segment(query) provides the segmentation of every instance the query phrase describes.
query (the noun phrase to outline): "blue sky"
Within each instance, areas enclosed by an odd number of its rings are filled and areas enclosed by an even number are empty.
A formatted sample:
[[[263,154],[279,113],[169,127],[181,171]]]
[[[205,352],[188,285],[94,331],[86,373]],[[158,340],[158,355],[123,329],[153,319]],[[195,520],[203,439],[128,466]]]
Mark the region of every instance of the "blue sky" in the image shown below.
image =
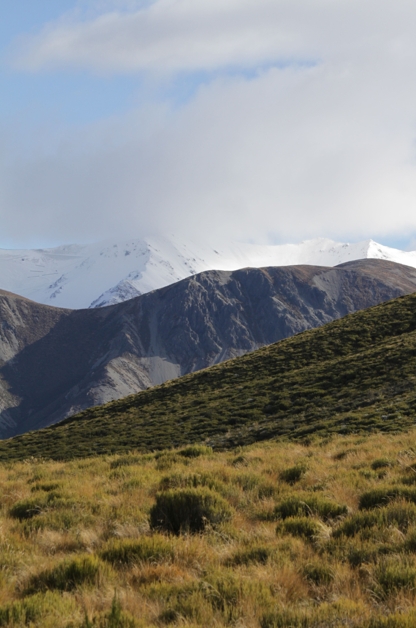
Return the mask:
[[[266,242],[293,242],[319,236],[351,241],[372,238],[392,246],[413,247],[416,236],[416,87],[412,78],[416,69],[416,9],[410,0],[347,1],[289,0],[156,0],[147,3],[139,0],[18,0],[3,0],[0,27],[0,247],[42,246],[169,230],[187,237],[202,231],[213,240],[217,237]]]

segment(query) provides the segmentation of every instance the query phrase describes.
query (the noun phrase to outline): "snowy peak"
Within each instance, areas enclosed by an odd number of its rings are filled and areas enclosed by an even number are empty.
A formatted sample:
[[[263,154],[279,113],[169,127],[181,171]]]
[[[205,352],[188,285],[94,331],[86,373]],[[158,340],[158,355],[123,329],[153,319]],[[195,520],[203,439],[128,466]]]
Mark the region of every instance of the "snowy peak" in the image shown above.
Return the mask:
[[[416,251],[406,252],[384,246],[370,240],[352,244],[340,243],[324,238],[309,240],[300,243],[271,246],[232,242],[212,244],[202,240],[183,241],[174,236],[154,236],[145,238],[111,242],[102,242],[86,245],[71,244],[48,249],[22,250],[0,250],[0,287],[44,304],[77,309],[115,304],[168,285],[200,272],[213,269],[230,271],[245,267],[286,266],[304,264],[326,266],[333,266],[350,261],[368,258],[384,259],[410,266],[416,267]]]

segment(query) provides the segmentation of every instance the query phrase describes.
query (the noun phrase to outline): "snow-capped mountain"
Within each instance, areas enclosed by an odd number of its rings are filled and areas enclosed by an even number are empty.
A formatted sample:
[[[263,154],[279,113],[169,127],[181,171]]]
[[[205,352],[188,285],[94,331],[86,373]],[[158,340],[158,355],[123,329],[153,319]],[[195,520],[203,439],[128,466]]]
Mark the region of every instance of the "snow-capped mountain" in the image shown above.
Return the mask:
[[[155,237],[82,245],[65,245],[50,249],[16,250],[0,249],[0,288],[10,291],[44,304],[75,309],[103,306],[120,302],[170,284],[202,271],[214,269],[221,270],[234,270],[244,267],[284,266],[302,264],[333,266],[349,261],[367,258],[384,259],[416,267],[416,251],[406,252],[381,245],[371,240],[352,244],[340,243],[327,239],[314,239],[297,244],[275,245],[258,245],[234,242],[213,246],[206,242],[193,240],[184,242],[174,237]]]

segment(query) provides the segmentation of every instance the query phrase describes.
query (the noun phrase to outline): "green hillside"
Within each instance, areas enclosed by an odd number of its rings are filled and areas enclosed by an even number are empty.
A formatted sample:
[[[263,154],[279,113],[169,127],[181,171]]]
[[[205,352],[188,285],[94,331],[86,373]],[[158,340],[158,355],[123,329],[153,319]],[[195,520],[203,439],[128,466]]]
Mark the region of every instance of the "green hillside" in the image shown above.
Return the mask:
[[[31,456],[62,459],[133,450],[146,451],[182,446],[191,443],[205,443],[215,448],[233,447],[275,437],[283,437],[302,440],[337,432],[345,434],[372,430],[395,431],[407,428],[416,423],[416,295],[409,295],[346,317],[315,330],[309,331],[225,363],[108,404],[87,410],[55,426],[8,440],[0,443],[0,460],[23,459]]]

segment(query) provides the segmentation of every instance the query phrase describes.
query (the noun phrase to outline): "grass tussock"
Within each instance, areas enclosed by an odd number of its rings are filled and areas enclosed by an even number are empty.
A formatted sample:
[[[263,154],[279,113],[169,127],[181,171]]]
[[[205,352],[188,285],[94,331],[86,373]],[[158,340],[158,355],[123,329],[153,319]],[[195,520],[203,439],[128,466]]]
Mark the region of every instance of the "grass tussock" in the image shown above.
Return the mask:
[[[416,454],[416,429],[407,433],[386,436],[381,434],[336,436],[307,443],[269,442],[219,453],[199,447],[143,454],[138,452],[61,462],[34,459],[0,464],[0,626],[41,628],[157,628],[184,626],[188,628],[242,626],[250,628],[347,626],[351,628],[404,628],[416,625],[416,489],[405,480],[412,476]]]

